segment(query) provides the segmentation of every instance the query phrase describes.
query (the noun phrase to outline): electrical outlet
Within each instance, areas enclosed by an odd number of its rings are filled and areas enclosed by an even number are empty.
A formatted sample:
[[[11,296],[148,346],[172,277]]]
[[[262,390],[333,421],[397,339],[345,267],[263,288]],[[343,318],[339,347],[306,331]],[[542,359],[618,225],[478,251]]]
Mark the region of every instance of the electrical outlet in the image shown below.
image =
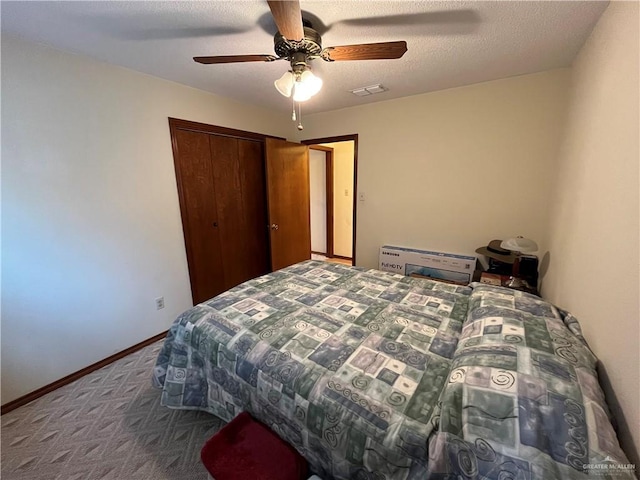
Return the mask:
[[[165,307],[164,298],[165,297],[159,297],[155,299],[156,307],[157,310],[160,310],[164,308]]]
[[[364,202],[365,200],[365,196],[364,192],[359,192],[359,200],[360,202]]]

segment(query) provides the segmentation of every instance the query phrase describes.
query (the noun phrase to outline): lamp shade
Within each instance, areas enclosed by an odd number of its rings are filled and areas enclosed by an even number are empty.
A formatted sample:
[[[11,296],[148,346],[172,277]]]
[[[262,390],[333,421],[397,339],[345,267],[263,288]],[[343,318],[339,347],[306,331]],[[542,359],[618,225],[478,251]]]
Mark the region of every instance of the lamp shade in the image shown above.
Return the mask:
[[[308,68],[300,74],[295,74],[291,71],[285,72],[279,79],[274,82],[275,87],[279,93],[286,97],[290,97],[293,93],[293,99],[297,102],[303,102],[310,99],[314,95],[318,93],[321,88],[323,83],[321,79],[313,74]]]
[[[521,236],[517,236],[519,237],[510,238],[503,241],[500,245],[501,248],[515,252],[526,253],[534,252],[538,250],[538,246],[535,241],[525,238]]]
[[[279,93],[286,97],[290,97],[293,89],[294,83],[294,75],[292,71],[287,71],[277,80],[274,83],[275,88],[277,89]]]
[[[306,101],[319,92],[322,86],[322,80],[307,69],[300,76],[294,85],[294,100],[298,102]]]

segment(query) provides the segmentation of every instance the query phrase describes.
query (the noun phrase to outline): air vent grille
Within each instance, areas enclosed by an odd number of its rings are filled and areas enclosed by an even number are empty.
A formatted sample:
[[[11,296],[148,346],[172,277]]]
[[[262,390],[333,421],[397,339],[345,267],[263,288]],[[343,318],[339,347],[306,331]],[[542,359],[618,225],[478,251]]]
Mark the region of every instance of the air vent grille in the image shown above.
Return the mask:
[[[365,96],[373,94],[381,93],[387,91],[388,89],[380,84],[379,84],[369,86],[357,88],[350,91],[353,94],[357,96]]]

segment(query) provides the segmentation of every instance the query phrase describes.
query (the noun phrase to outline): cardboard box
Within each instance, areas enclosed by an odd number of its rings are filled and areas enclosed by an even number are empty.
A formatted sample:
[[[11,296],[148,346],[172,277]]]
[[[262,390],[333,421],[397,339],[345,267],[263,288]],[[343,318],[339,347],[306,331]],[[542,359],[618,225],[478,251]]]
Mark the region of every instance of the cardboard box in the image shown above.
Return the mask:
[[[409,276],[428,278],[449,283],[465,285],[471,282],[476,265],[477,258],[473,256],[431,251],[384,245],[380,248],[379,263],[379,269]]]

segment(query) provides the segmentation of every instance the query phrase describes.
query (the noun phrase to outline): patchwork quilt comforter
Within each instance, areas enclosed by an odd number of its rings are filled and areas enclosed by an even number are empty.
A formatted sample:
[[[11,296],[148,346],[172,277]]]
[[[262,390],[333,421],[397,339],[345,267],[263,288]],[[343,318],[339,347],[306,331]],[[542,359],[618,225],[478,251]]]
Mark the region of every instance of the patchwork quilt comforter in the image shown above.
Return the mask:
[[[619,446],[595,369],[597,360],[588,347],[575,317],[530,294],[504,288],[473,284],[474,290],[470,298],[469,312],[456,349],[451,371],[439,403],[438,427],[430,439],[429,480],[462,478],[485,479],[585,479],[588,475],[602,479],[622,479],[635,478],[634,471]]]
[[[172,407],[206,410],[228,421],[245,409],[295,447],[324,479],[425,479],[427,464],[427,439],[432,430],[432,414],[451,368],[452,359],[467,311],[470,288],[325,262],[307,261],[244,283],[182,314],[171,328],[155,368],[154,382],[163,389],[162,404]]]
[[[596,474],[599,478],[636,478],[617,441],[595,370],[596,359],[584,341],[575,318],[535,296],[508,289],[477,284],[464,287],[377,271],[321,262],[307,261],[250,281],[181,314],[170,330],[154,371],[154,383],[162,389],[162,404],[173,408],[205,410],[227,420],[246,410],[295,447],[323,479],[391,480],[458,479],[577,479]]]

